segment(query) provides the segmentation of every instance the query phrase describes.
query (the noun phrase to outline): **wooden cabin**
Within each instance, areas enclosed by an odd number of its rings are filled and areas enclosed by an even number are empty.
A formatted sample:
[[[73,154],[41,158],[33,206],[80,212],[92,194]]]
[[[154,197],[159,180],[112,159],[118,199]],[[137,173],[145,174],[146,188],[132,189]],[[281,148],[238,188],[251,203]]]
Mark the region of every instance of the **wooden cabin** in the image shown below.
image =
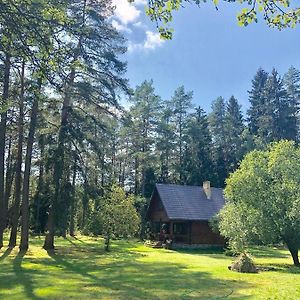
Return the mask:
[[[168,239],[177,244],[208,246],[224,246],[225,241],[220,235],[212,231],[209,225],[209,221],[213,216],[217,214],[224,205],[225,201],[223,194],[223,189],[210,187],[210,181],[205,181],[202,186],[193,186],[169,184],[156,184],[152,195],[147,213],[147,218],[150,222],[151,226],[152,236],[157,240]]]

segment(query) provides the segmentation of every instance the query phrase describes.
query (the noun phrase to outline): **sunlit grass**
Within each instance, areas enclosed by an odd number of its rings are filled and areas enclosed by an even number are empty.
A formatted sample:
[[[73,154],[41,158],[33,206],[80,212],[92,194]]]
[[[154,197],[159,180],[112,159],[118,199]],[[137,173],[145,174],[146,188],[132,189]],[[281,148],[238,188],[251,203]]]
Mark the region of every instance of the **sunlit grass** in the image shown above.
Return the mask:
[[[18,254],[17,248],[9,252],[5,247],[0,250],[0,299],[127,299],[246,299],[300,299],[300,269],[292,266],[290,257],[287,251],[283,249],[258,247],[251,250],[257,264],[266,270],[255,274],[242,274],[229,271],[227,267],[233,259],[218,251],[176,251],[146,248],[142,243],[131,241],[118,241],[113,243],[112,250],[108,253],[103,250],[103,240],[81,236],[77,238],[57,239],[57,248],[55,253],[48,253],[42,249],[43,240],[38,238],[32,239],[30,250],[25,254]]]

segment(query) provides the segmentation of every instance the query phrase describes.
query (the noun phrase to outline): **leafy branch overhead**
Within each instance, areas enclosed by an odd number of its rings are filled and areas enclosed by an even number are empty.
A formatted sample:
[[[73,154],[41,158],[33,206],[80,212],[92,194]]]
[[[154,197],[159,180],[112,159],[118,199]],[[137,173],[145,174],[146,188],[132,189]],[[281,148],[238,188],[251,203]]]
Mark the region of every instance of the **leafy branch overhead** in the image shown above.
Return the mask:
[[[162,38],[167,39],[171,39],[172,37],[173,29],[167,25],[172,21],[174,12],[184,7],[185,4],[193,3],[200,7],[203,3],[211,2],[218,11],[220,2],[224,2],[237,3],[246,6],[238,13],[237,18],[238,24],[241,26],[246,26],[251,23],[258,21],[258,15],[261,14],[266,22],[270,27],[275,27],[280,30],[287,27],[294,27],[300,22],[300,8],[291,4],[291,1],[287,0],[209,0],[148,0],[148,3],[146,13],[154,23],[155,22]],[[130,2],[134,2],[134,0],[129,0]]]

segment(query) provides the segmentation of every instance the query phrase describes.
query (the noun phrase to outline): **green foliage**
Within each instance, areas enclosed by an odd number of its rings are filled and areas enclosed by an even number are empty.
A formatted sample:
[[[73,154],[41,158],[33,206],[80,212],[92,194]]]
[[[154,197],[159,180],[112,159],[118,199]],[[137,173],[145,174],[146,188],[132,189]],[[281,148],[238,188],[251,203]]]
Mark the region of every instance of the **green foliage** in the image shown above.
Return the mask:
[[[109,247],[110,239],[116,237],[127,237],[134,236],[137,232],[139,228],[140,223],[140,219],[134,206],[134,202],[135,200],[133,195],[127,196],[124,190],[120,187],[113,185],[111,189],[105,196],[102,200],[100,208],[100,217],[102,225],[103,234],[105,235],[106,239],[106,245],[107,251]]]
[[[208,119],[206,114],[202,108],[197,107],[195,113],[191,114],[187,124],[186,143],[183,162],[184,166],[184,179],[187,184],[194,185],[200,185],[207,180],[214,181],[214,165],[211,153],[212,143],[212,138],[211,134],[209,130],[209,126]]]
[[[83,229],[82,228],[82,233],[86,235],[99,236],[102,234],[103,230],[102,225],[102,221],[100,211],[93,209],[92,208],[89,212],[89,214],[87,217],[86,223]]]
[[[246,0],[224,0],[221,2],[231,2],[238,3],[242,5],[246,5],[237,16],[238,25],[246,26],[253,22],[257,22],[259,14],[263,15],[265,21],[270,27],[274,27],[281,29],[288,27],[294,27],[300,22],[300,8],[293,4],[292,7],[292,1],[286,0],[273,0],[275,1],[263,0],[252,1]],[[190,1],[186,0],[148,0],[147,14],[152,21],[156,22],[159,31],[162,37],[166,39],[171,39],[173,31],[167,24],[173,21],[173,13],[183,7],[187,3],[191,2],[199,6],[207,2],[212,2],[217,10],[220,0],[194,0]]]
[[[260,241],[264,243],[274,243],[282,241],[286,243],[293,257],[294,263],[297,264],[297,253],[300,246],[300,193],[299,189],[300,177],[300,148],[297,147],[294,142],[284,141],[270,145],[267,150],[263,151],[256,150],[246,155],[240,166],[227,180],[227,185],[225,191],[225,195],[228,202],[220,213],[220,230],[221,234],[228,238],[231,248],[241,251],[248,245],[254,242]]]
[[[158,121],[159,119],[159,112],[162,107],[162,101],[160,96],[156,95],[153,85],[153,80],[149,81],[144,81],[141,85],[136,87],[133,95],[130,100],[132,104],[129,115],[130,121],[127,125],[127,135],[129,132],[129,151],[133,154],[131,158],[130,156],[132,167],[134,170],[134,178],[131,179],[134,183],[134,192],[136,195],[140,194],[146,197],[150,197],[156,180],[155,172],[156,164],[156,158],[153,149],[154,147]]]
[[[297,114],[299,103],[299,91],[297,87],[297,70],[295,69],[285,76],[285,81],[282,80],[275,69],[273,69],[270,75],[260,68],[252,81],[252,87],[249,99],[251,106],[248,111],[250,132],[258,137],[265,143],[276,141],[283,139],[293,140],[297,140],[298,132],[298,127]]]
[[[251,133],[256,135],[261,125],[261,119],[265,112],[264,110],[265,98],[264,91],[266,83],[268,77],[268,73],[262,69],[260,68],[255,75],[252,81],[252,88],[249,92],[249,101],[251,106],[250,107],[247,113],[248,115],[249,128],[250,132]]]
[[[187,138],[188,122],[190,115],[192,104],[193,91],[186,92],[184,86],[179,86],[175,91],[171,101],[172,116],[172,120],[174,128],[174,134],[173,149],[174,161],[173,161],[175,173],[173,177],[173,182],[184,183],[184,173],[185,169],[184,162],[184,150],[186,143]]]

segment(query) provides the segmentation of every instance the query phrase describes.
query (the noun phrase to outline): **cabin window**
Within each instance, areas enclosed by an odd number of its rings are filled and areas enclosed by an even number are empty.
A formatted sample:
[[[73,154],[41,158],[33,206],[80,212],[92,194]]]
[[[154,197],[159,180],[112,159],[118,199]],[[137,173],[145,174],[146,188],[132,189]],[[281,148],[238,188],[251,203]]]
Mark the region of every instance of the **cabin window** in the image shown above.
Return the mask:
[[[166,234],[169,234],[170,232],[170,227],[169,225],[171,224],[167,223],[157,222],[153,222],[152,225],[152,232],[154,233],[158,233],[162,232]]]
[[[174,223],[173,226],[173,233],[176,234],[180,234],[184,235],[188,233],[188,224],[186,223]]]

